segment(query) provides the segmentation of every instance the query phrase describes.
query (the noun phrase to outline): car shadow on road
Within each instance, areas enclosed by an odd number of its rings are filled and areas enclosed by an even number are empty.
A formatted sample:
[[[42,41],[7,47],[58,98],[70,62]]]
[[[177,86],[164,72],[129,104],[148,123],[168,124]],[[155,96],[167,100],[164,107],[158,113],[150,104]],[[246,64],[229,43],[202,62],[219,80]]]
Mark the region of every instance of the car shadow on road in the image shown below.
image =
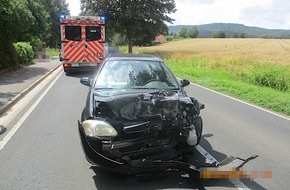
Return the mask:
[[[74,72],[66,73],[66,76],[69,77],[79,78],[86,77],[93,78],[94,74],[95,76],[95,71],[80,71],[76,72],[76,71]]]
[[[176,189],[195,189],[199,190],[210,189],[213,187],[231,188],[235,189],[237,187],[227,179],[196,179],[191,177],[183,171],[169,171],[165,172],[155,173],[144,175],[132,175],[132,176],[105,171],[97,167],[94,166],[90,168],[96,173],[93,177],[95,184],[98,190],[130,190],[137,189],[142,190],[167,189],[171,188]],[[210,154],[219,160],[224,160],[227,156],[226,154],[218,151],[213,148],[207,139],[213,136],[212,134],[207,134],[202,136],[201,143],[204,149]],[[190,163],[194,163],[198,162],[201,166],[205,163],[206,159],[197,152],[199,151],[195,151],[190,157],[191,161],[189,160]],[[246,180],[248,187],[252,187],[256,190],[267,190],[258,184],[254,181],[250,180]]]
[[[142,190],[165,189],[170,188],[183,189],[205,189],[203,188],[198,188],[198,184],[190,183],[187,177],[182,177],[181,172],[164,172],[148,174],[147,175],[131,176],[123,174],[119,174],[104,171],[96,167],[92,167],[92,168],[96,175],[93,177],[96,186],[98,190],[136,190],[134,189]]]

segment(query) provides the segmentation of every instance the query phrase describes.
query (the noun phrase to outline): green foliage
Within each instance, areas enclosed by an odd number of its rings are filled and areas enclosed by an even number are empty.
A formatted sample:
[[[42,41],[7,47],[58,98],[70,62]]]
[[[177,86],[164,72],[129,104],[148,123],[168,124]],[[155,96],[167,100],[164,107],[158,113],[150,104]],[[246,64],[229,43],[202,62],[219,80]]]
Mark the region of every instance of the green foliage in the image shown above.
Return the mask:
[[[236,32],[232,34],[232,38],[239,38],[238,32],[237,34]]]
[[[179,36],[183,38],[187,38],[188,36],[188,29],[186,27],[182,27],[179,32]]]
[[[50,34],[49,32],[50,26],[48,22],[49,16],[45,9],[44,5],[39,1],[31,0],[26,0],[27,2],[27,9],[31,12],[33,20],[30,20],[31,24],[32,25],[26,29],[28,30],[24,33],[21,32],[17,37],[16,41],[22,41],[29,42],[34,41],[32,42],[41,41],[45,41],[49,38]],[[35,50],[38,44],[33,43],[32,45]]]
[[[198,34],[198,32],[197,27],[192,27],[188,32],[188,36],[191,38],[197,38]]]
[[[22,65],[27,65],[31,64],[33,59],[35,55],[33,51],[32,47],[29,43],[25,42],[18,42],[14,44],[15,50],[16,48],[17,58],[18,62]]]
[[[246,34],[245,33],[241,33],[240,39],[241,38],[246,38]]]
[[[284,90],[282,91],[267,87],[258,85],[255,85],[235,76],[233,72],[222,69],[215,69],[207,67],[204,67],[204,58],[199,57],[192,59],[173,59],[172,57],[165,60],[165,61],[172,71],[179,77],[188,79],[193,82],[210,88],[241,99],[255,104],[290,116],[290,95],[289,87],[287,91]],[[289,72],[288,74],[288,83],[289,81]],[[284,70],[281,67],[280,70]]]
[[[35,52],[36,54],[37,50],[37,49],[40,43],[41,45],[43,42],[40,38],[36,37],[32,38],[30,41],[30,45],[32,46],[33,52]]]
[[[282,66],[279,67],[271,65],[267,65],[265,66],[255,67],[253,70],[249,71],[247,75],[246,76],[249,81],[256,85],[268,87],[270,87],[277,90],[283,91],[287,91],[290,87],[290,76],[289,69],[281,67]]]
[[[49,32],[48,31],[49,35],[48,38],[44,40],[45,44],[50,47],[53,48],[57,48],[57,46],[60,41],[60,29],[59,16],[62,14],[69,15],[68,5],[66,2],[66,0],[41,0],[44,7],[46,11],[49,15],[48,23],[50,27]]]
[[[112,38],[112,42],[113,44],[118,46],[123,45],[127,44],[126,43],[125,37],[120,34],[115,34]]]
[[[171,35],[170,36],[166,36],[167,41],[172,41],[175,37]]]
[[[59,23],[58,19],[60,13],[68,13],[68,6],[65,0],[1,0],[0,7],[0,26],[1,30],[0,35],[0,59],[1,57],[0,67],[1,69],[18,66],[18,62],[15,53],[15,49],[12,42],[23,41],[30,42],[33,47],[33,52],[35,52],[37,46],[40,42],[44,42],[50,46],[57,47],[60,38]],[[28,57],[24,56],[25,58],[21,56],[25,54],[26,48],[20,48],[20,51],[18,47],[17,51],[20,52],[21,62],[29,62],[31,55],[29,52],[27,55]]]
[[[224,32],[220,30],[216,31],[215,30],[212,34],[212,37],[215,38],[225,38],[226,36]]]
[[[8,42],[4,43],[0,43],[0,70],[9,68],[13,68],[18,66],[18,64],[16,56],[16,52],[14,47],[12,43],[11,42]]]
[[[49,50],[49,55],[52,57],[58,57],[60,52],[59,49],[51,48]]]
[[[157,34],[166,34],[168,29],[165,23],[166,22],[172,23],[173,19],[168,16],[171,13],[175,12],[175,4],[174,0],[166,0],[144,1],[129,0],[115,1],[100,0],[98,1],[85,0],[81,0],[82,9],[82,13],[86,15],[103,15],[107,18],[106,22],[107,30],[112,30],[126,37],[129,47],[129,52],[132,52],[133,41],[145,41],[146,43],[153,40]]]
[[[177,40],[182,39],[178,36],[176,35],[168,35],[167,37],[166,35],[166,40],[169,41]]]
[[[15,50],[12,43],[16,41],[16,40],[21,34],[25,34],[33,24],[34,20],[35,20],[33,16],[31,11],[28,9],[26,0],[1,0],[0,7],[0,26],[1,30],[0,35],[0,56],[1,60],[0,64],[2,69],[7,68],[16,67],[18,64],[15,54],[16,56]]]
[[[32,13],[27,6],[27,1],[25,0],[17,1],[19,0],[1,0],[0,9],[0,26],[1,30],[0,37],[0,42],[2,42],[3,38],[9,39],[7,40],[11,42],[16,40],[15,39],[22,34],[27,32],[32,25],[35,20],[35,19],[32,14]]]

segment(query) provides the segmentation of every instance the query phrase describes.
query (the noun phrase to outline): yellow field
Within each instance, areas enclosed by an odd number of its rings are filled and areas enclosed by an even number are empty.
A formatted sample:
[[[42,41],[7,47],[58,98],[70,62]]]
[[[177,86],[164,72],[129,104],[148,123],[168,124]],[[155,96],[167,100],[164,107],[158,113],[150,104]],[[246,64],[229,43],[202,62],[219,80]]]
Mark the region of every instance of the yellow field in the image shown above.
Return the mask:
[[[150,47],[135,47],[133,52],[144,51],[159,51],[173,55],[174,57],[183,56],[190,57],[195,56],[210,57],[218,59],[224,57],[240,57],[245,59],[254,60],[264,63],[264,62],[271,63],[286,65],[290,65],[290,39],[250,39],[246,38],[242,39],[230,38],[223,39],[209,38],[198,38],[196,39],[188,39],[170,42]]]

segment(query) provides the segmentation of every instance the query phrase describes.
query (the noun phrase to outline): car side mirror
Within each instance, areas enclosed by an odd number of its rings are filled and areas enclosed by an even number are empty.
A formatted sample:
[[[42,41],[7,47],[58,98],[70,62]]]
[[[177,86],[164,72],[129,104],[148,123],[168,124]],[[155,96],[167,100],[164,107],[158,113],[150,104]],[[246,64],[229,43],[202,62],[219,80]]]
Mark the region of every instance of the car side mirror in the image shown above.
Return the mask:
[[[182,88],[183,87],[188,86],[190,83],[190,81],[186,79],[182,79],[180,82]]]
[[[83,77],[80,79],[80,83],[86,86],[89,86],[90,88],[91,84],[91,79],[88,77]]]

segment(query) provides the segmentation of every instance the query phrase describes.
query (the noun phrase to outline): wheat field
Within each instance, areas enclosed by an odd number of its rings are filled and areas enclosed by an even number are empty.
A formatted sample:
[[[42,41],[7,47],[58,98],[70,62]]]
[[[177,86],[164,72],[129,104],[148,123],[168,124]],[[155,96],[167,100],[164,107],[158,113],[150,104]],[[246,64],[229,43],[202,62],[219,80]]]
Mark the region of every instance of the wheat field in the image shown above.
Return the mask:
[[[154,52],[158,51],[172,55],[175,57],[183,56],[188,58],[197,56],[206,57],[211,57],[217,59],[227,57],[239,57],[245,59],[258,61],[262,63],[270,63],[286,65],[290,65],[290,39],[267,39],[245,38],[227,38],[223,39],[209,38],[199,38],[195,39],[187,39],[169,42],[161,44],[156,46],[146,47],[135,47],[134,50],[136,52],[141,51],[145,51]]]

